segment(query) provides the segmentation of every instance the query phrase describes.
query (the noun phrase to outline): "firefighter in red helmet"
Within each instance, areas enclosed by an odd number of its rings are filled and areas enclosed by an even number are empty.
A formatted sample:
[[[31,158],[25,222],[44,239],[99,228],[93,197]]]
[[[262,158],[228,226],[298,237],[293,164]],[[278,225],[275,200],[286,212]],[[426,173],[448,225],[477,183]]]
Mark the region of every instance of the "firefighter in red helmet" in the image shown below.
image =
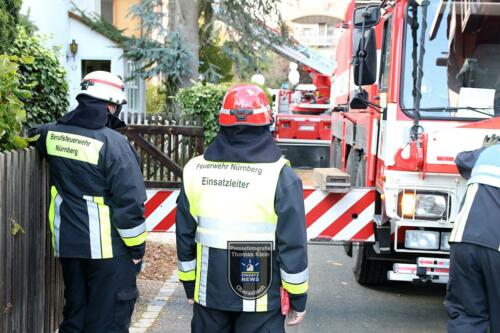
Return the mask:
[[[285,317],[282,313],[280,292],[289,298],[291,308],[288,325],[297,325],[304,319],[308,286],[307,247],[302,185],[300,180],[282,156],[270,133],[269,126],[272,122],[271,108],[263,90],[255,85],[239,85],[230,89],[225,96],[219,116],[220,131],[204,155],[192,159],[185,167],[183,188],[178,200],[176,226],[179,279],[183,282],[188,301],[194,304],[192,324],[192,332],[284,332]]]

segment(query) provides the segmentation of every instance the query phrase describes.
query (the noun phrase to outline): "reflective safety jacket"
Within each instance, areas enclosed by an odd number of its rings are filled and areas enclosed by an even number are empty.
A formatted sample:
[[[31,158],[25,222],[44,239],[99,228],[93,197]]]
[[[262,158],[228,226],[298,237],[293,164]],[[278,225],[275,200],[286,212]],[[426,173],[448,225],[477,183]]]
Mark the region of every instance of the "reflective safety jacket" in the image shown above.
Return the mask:
[[[450,243],[457,242],[463,242],[483,246],[500,251],[500,143],[487,148],[483,148],[473,151],[459,153],[456,159],[457,167],[464,178],[468,179],[466,194],[459,213],[456,218],[450,238]]]
[[[188,298],[193,298],[197,303],[210,308],[229,311],[262,312],[280,308],[280,287],[286,288],[291,297],[291,307],[298,311],[304,311],[308,284],[307,247],[305,217],[302,185],[300,180],[284,159],[271,163],[243,163],[206,161],[202,155],[191,160],[184,169],[184,184],[177,204],[176,227],[179,279],[183,282]],[[236,242],[269,242],[272,248],[269,290],[257,298],[243,297],[237,293],[238,285],[245,279],[264,279],[264,269],[258,272],[259,262],[245,261],[238,261],[231,267],[232,254],[227,245]]]
[[[133,259],[140,259],[144,254],[146,235],[146,224],[143,216],[146,197],[145,188],[136,153],[123,135],[109,128],[89,129],[77,126],[54,123],[40,126],[29,135],[40,134],[36,146],[49,163],[50,175],[50,189],[51,199],[49,211],[49,220],[55,257],[101,259],[110,258],[128,253]]]

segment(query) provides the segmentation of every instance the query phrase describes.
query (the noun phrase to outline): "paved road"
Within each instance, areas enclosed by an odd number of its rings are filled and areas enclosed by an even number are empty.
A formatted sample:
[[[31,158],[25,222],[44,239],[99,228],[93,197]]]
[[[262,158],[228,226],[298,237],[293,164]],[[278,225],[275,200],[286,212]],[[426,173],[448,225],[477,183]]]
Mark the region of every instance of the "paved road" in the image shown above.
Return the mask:
[[[310,247],[310,289],[307,317],[300,329],[292,332],[311,333],[330,333],[334,332],[365,333],[391,332],[404,333],[424,333],[445,332],[446,316],[442,303],[444,292],[444,286],[424,286],[420,287],[402,284],[380,288],[367,288],[359,286],[354,279],[351,270],[353,260],[345,256],[341,247],[315,245]],[[184,293],[180,286],[176,291],[153,328],[147,332],[154,333],[166,332],[173,333],[184,333],[189,332],[189,324],[191,316],[191,308],[186,303]]]

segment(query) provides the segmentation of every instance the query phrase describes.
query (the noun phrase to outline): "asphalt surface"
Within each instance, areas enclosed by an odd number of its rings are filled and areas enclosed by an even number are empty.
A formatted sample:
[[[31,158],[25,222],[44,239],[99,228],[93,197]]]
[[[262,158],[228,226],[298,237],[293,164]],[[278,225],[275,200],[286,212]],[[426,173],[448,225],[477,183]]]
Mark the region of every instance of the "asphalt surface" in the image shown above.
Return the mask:
[[[309,249],[310,273],[310,288],[306,320],[298,329],[288,330],[286,332],[315,333],[327,333],[338,332],[361,333],[395,332],[400,333],[423,333],[446,332],[446,314],[442,304],[445,293],[445,287],[440,285],[428,286],[415,286],[405,283],[376,288],[368,288],[358,285],[354,279],[352,272],[352,259],[345,255],[342,247],[319,245],[311,245]],[[153,327],[147,332],[152,333],[168,332],[173,333],[183,333],[190,332],[191,307],[187,304],[182,286],[180,286],[171,298]]]

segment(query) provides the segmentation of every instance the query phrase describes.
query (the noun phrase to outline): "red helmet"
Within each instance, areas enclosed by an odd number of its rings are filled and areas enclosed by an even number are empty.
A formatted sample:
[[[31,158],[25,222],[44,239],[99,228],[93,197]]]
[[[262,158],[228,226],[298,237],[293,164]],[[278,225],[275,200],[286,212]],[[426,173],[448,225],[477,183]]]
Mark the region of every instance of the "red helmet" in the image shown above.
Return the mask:
[[[257,86],[249,84],[244,84],[235,86],[229,89],[224,98],[222,107],[219,114],[219,124],[223,126],[248,125],[253,126],[264,126],[272,123],[272,119],[271,110],[267,96],[261,88]]]

